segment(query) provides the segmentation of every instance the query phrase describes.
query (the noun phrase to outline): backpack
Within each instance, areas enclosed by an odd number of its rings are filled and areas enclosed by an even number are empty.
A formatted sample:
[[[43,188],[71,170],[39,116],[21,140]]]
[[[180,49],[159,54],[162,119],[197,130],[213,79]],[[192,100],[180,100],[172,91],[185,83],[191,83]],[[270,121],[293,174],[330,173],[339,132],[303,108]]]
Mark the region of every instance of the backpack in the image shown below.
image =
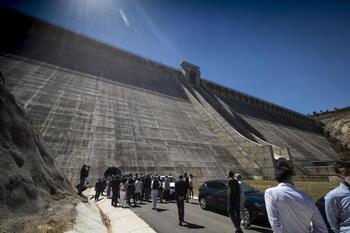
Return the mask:
[[[159,189],[159,181],[158,180],[154,180],[152,185],[152,189]]]

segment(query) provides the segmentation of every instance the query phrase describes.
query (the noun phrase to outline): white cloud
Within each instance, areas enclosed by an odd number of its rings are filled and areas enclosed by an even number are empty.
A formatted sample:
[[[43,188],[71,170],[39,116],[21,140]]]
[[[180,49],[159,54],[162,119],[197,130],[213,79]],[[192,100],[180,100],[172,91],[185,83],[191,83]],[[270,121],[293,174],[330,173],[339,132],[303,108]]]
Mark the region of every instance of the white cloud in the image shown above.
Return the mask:
[[[152,19],[146,12],[142,7],[141,4],[137,4],[133,1],[130,2],[136,7],[136,8],[139,12],[148,28],[153,34],[163,47],[169,50],[174,54],[175,54],[179,57],[183,57],[179,55],[179,51],[175,48],[171,42]]]
[[[122,9],[120,9],[119,12],[124,22],[127,27],[130,27],[130,24],[126,16],[126,15]]]

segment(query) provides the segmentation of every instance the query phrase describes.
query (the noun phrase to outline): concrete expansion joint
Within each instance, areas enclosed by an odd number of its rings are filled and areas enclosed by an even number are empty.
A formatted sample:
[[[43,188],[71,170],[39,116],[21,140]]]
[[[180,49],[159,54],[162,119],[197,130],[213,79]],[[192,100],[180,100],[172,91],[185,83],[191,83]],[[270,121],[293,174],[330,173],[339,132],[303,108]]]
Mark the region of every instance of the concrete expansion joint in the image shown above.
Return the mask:
[[[81,215],[87,218],[91,221],[95,222],[99,224],[100,222],[99,221],[95,219],[90,216],[83,213],[80,213]]]
[[[116,208],[111,206],[110,199],[104,198],[95,203],[94,201],[88,200],[89,201],[88,205],[94,206],[100,211],[101,215],[101,220],[105,225],[107,229],[108,233],[133,233],[137,232],[148,233],[155,233],[155,231],[142,219],[129,209],[120,207]],[[89,189],[84,192],[84,196],[85,195],[90,198],[94,193],[93,189]],[[106,225],[106,221],[109,223]]]

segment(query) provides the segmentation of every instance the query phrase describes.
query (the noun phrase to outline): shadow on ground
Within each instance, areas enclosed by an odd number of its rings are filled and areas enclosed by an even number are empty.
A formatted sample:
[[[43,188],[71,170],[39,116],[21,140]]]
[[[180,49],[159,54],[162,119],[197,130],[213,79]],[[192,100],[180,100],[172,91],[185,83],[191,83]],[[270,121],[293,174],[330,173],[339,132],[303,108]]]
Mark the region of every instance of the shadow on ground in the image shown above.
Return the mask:
[[[272,233],[272,230],[270,229],[270,225],[267,219],[261,218],[263,217],[257,217],[259,218],[255,219],[252,221],[247,229],[252,230],[253,230],[264,233]],[[207,209],[209,210],[204,210],[206,211],[213,212],[224,216],[229,217],[228,213],[225,211],[213,209]],[[195,203],[190,203],[193,204],[199,205]],[[269,229],[266,229],[267,228]]]
[[[163,212],[169,210],[169,209],[156,208],[156,211],[159,212]]]
[[[253,226],[247,229],[252,230],[263,233],[270,233],[274,232],[270,229],[267,229]]]
[[[193,223],[187,222],[189,221],[184,221],[184,222],[183,226],[188,228],[191,229],[201,229],[205,228],[204,226],[195,224]]]

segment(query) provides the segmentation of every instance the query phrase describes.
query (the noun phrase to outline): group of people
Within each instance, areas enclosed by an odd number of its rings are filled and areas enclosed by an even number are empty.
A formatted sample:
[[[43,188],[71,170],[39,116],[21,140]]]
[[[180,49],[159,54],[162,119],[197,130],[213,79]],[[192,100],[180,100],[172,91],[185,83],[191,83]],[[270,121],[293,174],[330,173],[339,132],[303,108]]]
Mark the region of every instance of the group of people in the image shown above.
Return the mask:
[[[311,197],[306,194],[295,187],[293,183],[293,170],[289,163],[284,160],[278,160],[276,165],[275,174],[276,179],[279,184],[275,187],[265,190],[265,200],[268,217],[273,232],[294,233],[298,232],[303,233],[305,232],[324,233],[328,232],[326,225],[319,211]],[[325,209],[327,220],[333,233],[341,233],[350,232],[350,166],[349,162],[341,161],[337,161],[334,166],[335,173],[340,178],[340,186],[332,190],[325,195]]]
[[[319,211],[311,197],[294,186],[293,181],[293,177],[294,173],[292,167],[288,161],[280,158],[276,163],[275,172],[275,178],[278,183],[276,187],[270,188],[266,190],[264,195],[266,208],[269,222],[274,233],[328,233],[327,227]],[[340,180],[340,185],[329,192],[325,196],[325,209],[327,220],[333,233],[350,233],[350,162],[344,161],[337,161],[334,166],[335,173]],[[242,212],[244,205],[242,206],[244,196],[240,187],[240,177],[234,176],[233,172],[229,170],[228,175],[228,213],[236,229],[236,233],[241,233],[241,219],[244,215]]]
[[[153,209],[156,209],[156,205],[159,197],[160,202],[163,202],[163,200],[170,201],[170,176],[161,177],[157,175],[146,175],[130,174],[128,175],[113,175],[109,176],[99,179],[95,186],[95,200],[98,201],[100,196],[105,190],[107,198],[111,198],[112,200],[111,204],[115,207],[119,206],[122,207],[126,207],[127,203],[131,207],[131,199],[135,207],[143,201],[149,201],[150,196],[152,200]]]
[[[305,233],[309,232],[318,233],[327,233],[328,231],[325,223],[319,211],[311,197],[294,186],[293,181],[293,171],[292,167],[288,161],[280,158],[276,163],[275,172],[275,179],[279,184],[275,187],[267,189],[264,195],[266,208],[269,222],[274,233]],[[112,199],[111,205],[124,207],[131,204],[131,198],[135,206],[143,200],[148,201],[150,196],[152,201],[152,209],[156,210],[158,198],[160,202],[171,200],[170,189],[171,176],[161,177],[157,175],[150,175],[140,176],[130,174],[126,176],[117,175],[106,177],[99,179],[95,186],[95,200],[97,201],[102,193],[106,190],[106,195]],[[333,233],[341,233],[350,232],[350,163],[345,161],[340,161],[335,163],[334,169],[336,174],[340,180],[340,186],[327,193],[325,197],[325,208],[327,219]],[[240,187],[241,181],[241,177],[238,173],[236,176],[232,170],[227,173],[228,180],[227,199],[229,215],[236,229],[236,233],[243,232],[241,228],[241,219],[245,216],[244,211],[244,193]],[[184,221],[184,202],[193,197],[193,175],[188,176],[186,174],[180,175],[175,185],[174,195],[178,209],[179,225],[182,225]],[[85,188],[84,184],[89,172],[89,167],[84,165],[81,171],[80,183],[77,187],[79,196]]]
[[[138,176],[138,174],[130,174],[126,176],[116,175],[106,177],[99,179],[95,186],[95,200],[98,201],[100,195],[106,190],[106,196],[112,199],[111,205],[115,207],[125,207],[127,203],[130,207],[132,198],[134,207],[143,200],[148,202],[150,196],[151,198],[152,206],[152,210],[156,210],[158,199],[162,204],[163,200],[170,202],[171,198],[170,186],[172,175],[162,177],[157,175],[144,175]],[[184,221],[184,201],[189,202],[189,199],[194,198],[193,189],[193,175],[191,174],[188,176],[186,172],[184,175],[180,175],[174,186],[174,197],[178,207],[179,225],[182,225]]]
[[[161,202],[165,201],[170,202],[172,196],[170,191],[171,187],[172,177],[174,179],[171,175],[162,177],[157,175],[143,175],[141,172],[141,175],[136,174],[122,175],[111,175],[98,179],[95,185],[95,201],[99,200],[100,195],[104,195],[106,191],[106,196],[111,199],[111,205],[115,207],[126,207],[127,203],[131,207],[131,198],[133,201],[133,205],[141,204],[143,200],[148,202],[150,197],[152,202],[152,210],[156,210],[158,200]],[[189,202],[189,199],[194,198],[193,187],[193,175],[185,173],[184,175],[180,175],[174,186],[174,197],[178,207],[179,225],[182,225],[184,221],[184,201]],[[89,175],[90,167],[86,165],[83,165],[80,172],[80,183],[76,186],[78,191],[78,195],[82,196],[82,192],[88,187],[86,180]]]
[[[148,202],[151,197],[152,204],[152,208],[154,211],[157,207],[158,198],[161,203],[164,201],[170,202],[172,197],[171,188],[171,182],[175,180],[171,175],[162,177],[157,175],[143,175],[141,172],[141,175],[136,174],[122,175],[109,175],[99,179],[98,180],[95,185],[95,201],[99,200],[100,195],[104,195],[106,191],[106,196],[112,200],[111,205],[115,207],[119,206],[122,207],[126,207],[127,203],[131,207],[131,199],[134,207],[142,203],[143,200]],[[189,202],[189,198],[193,198],[193,175],[191,174],[188,176],[186,172],[183,176],[185,191],[184,201]],[[87,188],[87,184],[86,180],[89,174],[90,167],[84,164],[80,173],[80,182],[77,186],[78,194],[82,196],[82,192]],[[176,184],[173,196],[176,199],[179,195],[179,187],[176,191]],[[184,193],[182,186],[180,193]]]
[[[146,183],[149,178],[147,177],[144,179],[138,176],[137,174],[134,176],[131,174],[125,176],[117,175],[113,175],[105,177],[98,179],[98,181],[95,185],[95,201],[98,201],[101,194],[103,194],[106,190],[106,196],[111,199],[111,205],[115,207],[119,206],[124,208],[127,204],[131,206],[131,198],[133,201],[133,205],[137,207],[137,204],[141,204],[142,199],[144,198],[148,199],[148,190],[143,187],[143,179]]]

